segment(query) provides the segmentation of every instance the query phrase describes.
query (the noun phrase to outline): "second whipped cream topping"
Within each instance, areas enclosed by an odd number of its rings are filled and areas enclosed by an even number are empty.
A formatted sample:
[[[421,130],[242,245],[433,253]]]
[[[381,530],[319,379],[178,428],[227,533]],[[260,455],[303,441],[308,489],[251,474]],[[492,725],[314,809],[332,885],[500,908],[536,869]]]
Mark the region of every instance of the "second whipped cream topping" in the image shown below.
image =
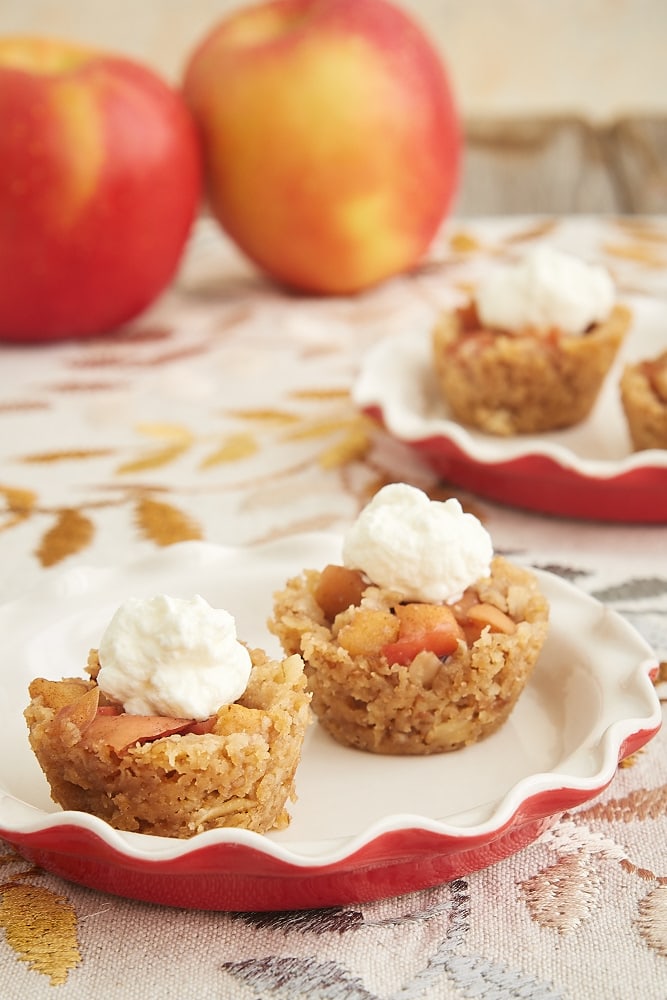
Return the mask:
[[[609,316],[615,302],[615,290],[611,277],[604,268],[544,245],[535,249],[515,265],[496,269],[479,283],[475,296],[478,314],[484,326],[510,331],[557,329],[567,334],[581,334],[592,324],[601,322]]]
[[[453,602],[459,599],[466,588],[489,574],[494,549],[489,534],[475,516],[464,512],[457,500],[431,501],[423,491],[406,484],[391,484],[382,488],[364,509],[343,538],[343,562],[348,568],[362,570],[375,585],[399,592],[404,600],[435,603]]]
[[[121,703],[128,714],[167,716],[201,721],[210,717],[223,705],[235,702],[245,691],[251,671],[251,660],[247,649],[237,640],[235,621],[226,610],[212,608],[200,595],[188,600],[158,595],[149,599],[130,598],[119,607],[101,639],[98,652],[100,664],[97,682],[103,693]]]

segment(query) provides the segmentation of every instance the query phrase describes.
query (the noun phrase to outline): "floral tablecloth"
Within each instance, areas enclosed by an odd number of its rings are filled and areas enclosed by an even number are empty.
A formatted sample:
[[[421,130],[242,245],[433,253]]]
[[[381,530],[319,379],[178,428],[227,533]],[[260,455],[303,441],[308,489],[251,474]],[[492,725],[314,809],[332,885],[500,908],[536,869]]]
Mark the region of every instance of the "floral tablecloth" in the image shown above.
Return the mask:
[[[0,600],[11,599],[70,566],[116,564],[188,539],[242,546],[311,530],[342,531],[380,484],[394,480],[411,481],[437,496],[456,495],[487,524],[497,549],[564,576],[625,616],[667,661],[667,524],[623,525],[570,520],[501,506],[440,481],[406,445],[393,440],[356,409],[350,392],[367,351],[383,337],[409,328],[424,329],[453,294],[470,286],[483,267],[538,240],[548,240],[606,263],[622,292],[649,296],[667,307],[667,219],[561,219],[451,220],[417,272],[355,297],[330,300],[289,295],[264,280],[228,245],[208,219],[199,224],[177,280],[160,301],[130,327],[106,338],[36,347],[0,346]],[[0,971],[2,997],[13,998],[258,998],[265,1000],[417,1000],[421,998],[561,1000],[664,1000],[667,996],[667,731],[626,761],[605,794],[559,819],[539,840],[504,862],[438,887],[376,902],[305,911],[230,913],[165,908],[79,888],[31,865],[4,844],[0,890]]]

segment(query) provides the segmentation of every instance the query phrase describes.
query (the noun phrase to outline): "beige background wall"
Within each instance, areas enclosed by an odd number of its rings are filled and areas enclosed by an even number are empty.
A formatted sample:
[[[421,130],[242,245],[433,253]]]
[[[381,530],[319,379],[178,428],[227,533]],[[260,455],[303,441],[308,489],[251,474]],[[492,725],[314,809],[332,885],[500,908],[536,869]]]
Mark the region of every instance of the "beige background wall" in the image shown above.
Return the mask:
[[[425,26],[446,58],[463,115],[475,117],[540,114],[579,114],[599,123],[630,114],[658,115],[667,113],[667,0],[397,0]],[[243,4],[243,0],[0,0],[0,34],[34,32],[63,35],[122,51],[148,62],[173,81],[178,81],[188,52],[214,22],[227,12]]]

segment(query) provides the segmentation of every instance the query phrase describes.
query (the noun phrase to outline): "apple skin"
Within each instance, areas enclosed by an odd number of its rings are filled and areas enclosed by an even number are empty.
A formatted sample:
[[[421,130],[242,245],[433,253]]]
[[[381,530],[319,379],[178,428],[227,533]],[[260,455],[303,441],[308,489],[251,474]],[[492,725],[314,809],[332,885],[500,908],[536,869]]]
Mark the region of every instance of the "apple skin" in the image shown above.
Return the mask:
[[[183,93],[200,127],[210,208],[220,224],[246,255],[274,278],[301,291],[325,294],[353,293],[416,266],[445,217],[456,192],[462,136],[452,91],[442,61],[421,28],[389,0],[271,0],[242,9],[218,23],[191,54],[184,73]]]
[[[0,330],[0,339],[33,342],[85,337],[109,332],[145,309],[173,278],[202,196],[202,159],[196,127],[181,95],[144,66],[126,58],[82,48],[57,39],[0,37]]]

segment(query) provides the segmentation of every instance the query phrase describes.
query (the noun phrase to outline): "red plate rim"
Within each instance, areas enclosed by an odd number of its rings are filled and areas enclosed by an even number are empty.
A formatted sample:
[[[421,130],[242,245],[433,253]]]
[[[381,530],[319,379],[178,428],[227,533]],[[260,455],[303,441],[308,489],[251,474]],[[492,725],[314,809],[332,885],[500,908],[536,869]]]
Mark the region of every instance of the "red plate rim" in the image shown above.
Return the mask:
[[[29,860],[56,875],[96,889],[149,902],[208,909],[241,910],[305,908],[381,898],[440,883],[501,860],[532,841],[561,813],[601,793],[615,776],[618,761],[643,746],[658,730],[663,716],[651,678],[659,665],[650,647],[626,621],[560,577],[535,569],[560,617],[575,618],[594,635],[604,668],[588,667],[589,657],[581,657],[582,698],[591,680],[599,713],[575,728],[565,754],[513,780],[498,802],[490,786],[492,801],[463,798],[458,808],[449,794],[439,800],[437,812],[428,809],[422,796],[412,800],[421,805],[397,811],[393,793],[374,821],[335,826],[314,834],[306,822],[302,838],[297,817],[290,838],[264,836],[233,828],[211,831],[184,841],[116,831],[101,820],[84,813],[45,810],[24,800],[30,770],[16,780],[17,763],[11,756],[19,730],[6,725],[6,761],[11,761],[6,789],[0,789],[0,834]],[[79,661],[97,630],[97,613],[130,587],[153,593],[156,581],[189,592],[194,581],[204,594],[225,604],[232,590],[249,627],[259,590],[267,597],[292,569],[324,562],[341,549],[339,535],[312,533],[263,544],[249,550],[188,541],[119,567],[66,570],[35,590],[1,608],[7,663],[5,696],[10,704],[23,705],[23,687],[44,655],[44,641],[60,649],[66,662]],[[596,747],[596,772],[569,767],[570,756],[589,751],[593,733]],[[321,767],[324,759],[316,755],[308,759]],[[541,698],[548,698],[549,687],[541,687]],[[32,768],[27,742],[23,751]]]
[[[604,783],[589,787],[564,786],[535,792],[521,801],[505,822],[491,830],[451,832],[436,822],[408,816],[388,817],[384,831],[368,834],[347,852],[320,862],[295,855],[252,833],[241,843],[237,831],[232,831],[233,840],[220,839],[219,830],[179,843],[152,859],[111,843],[119,834],[88,814],[70,814],[83,822],[70,822],[68,813],[54,814],[47,825],[22,832],[0,826],[0,835],[27,860],[69,881],[112,894],[167,906],[232,911],[304,909],[369,901],[429,887],[495,864],[531,843],[564,812],[600,795],[613,780],[613,774]],[[644,746],[659,732],[660,723],[627,735],[619,748],[619,761]]]

